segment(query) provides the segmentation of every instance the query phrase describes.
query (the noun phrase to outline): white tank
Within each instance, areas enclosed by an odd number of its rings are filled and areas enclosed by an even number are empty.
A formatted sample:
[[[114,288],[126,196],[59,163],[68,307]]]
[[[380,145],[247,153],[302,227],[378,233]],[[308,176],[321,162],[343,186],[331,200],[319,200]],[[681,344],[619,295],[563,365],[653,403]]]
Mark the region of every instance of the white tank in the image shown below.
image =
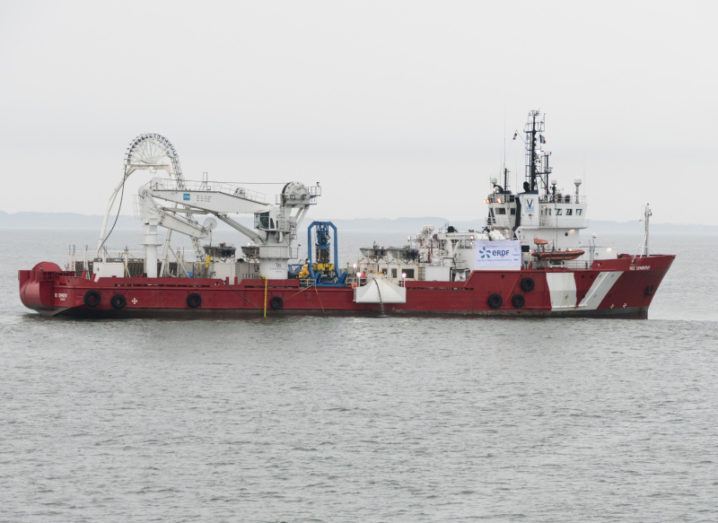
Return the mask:
[[[287,259],[260,259],[260,276],[267,279],[287,279],[288,275],[288,268]]]
[[[259,247],[259,255],[260,275],[265,278],[272,279],[287,279],[288,275],[288,264],[290,257],[290,249],[288,245],[269,244],[271,245],[263,245]]]

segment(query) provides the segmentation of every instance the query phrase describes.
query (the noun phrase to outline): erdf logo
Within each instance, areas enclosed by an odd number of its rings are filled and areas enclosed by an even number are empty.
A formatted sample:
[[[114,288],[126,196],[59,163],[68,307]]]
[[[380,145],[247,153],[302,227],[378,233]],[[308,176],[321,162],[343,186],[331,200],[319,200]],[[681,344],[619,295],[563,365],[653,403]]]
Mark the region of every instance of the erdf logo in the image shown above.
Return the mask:
[[[479,250],[479,255],[481,259],[490,259],[496,257],[504,257],[508,255],[510,251],[507,249],[490,249],[483,245]]]

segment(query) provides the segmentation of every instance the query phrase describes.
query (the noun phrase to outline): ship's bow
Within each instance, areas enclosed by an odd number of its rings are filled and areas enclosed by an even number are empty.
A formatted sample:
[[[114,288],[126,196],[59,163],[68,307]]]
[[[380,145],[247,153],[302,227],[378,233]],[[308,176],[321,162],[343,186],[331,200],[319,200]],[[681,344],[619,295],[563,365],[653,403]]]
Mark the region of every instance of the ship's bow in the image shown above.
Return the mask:
[[[653,299],[667,272],[675,259],[675,255],[658,255],[640,256],[621,255],[615,262],[622,265],[622,274],[615,284],[602,301],[598,309],[602,314],[642,318],[646,318]]]

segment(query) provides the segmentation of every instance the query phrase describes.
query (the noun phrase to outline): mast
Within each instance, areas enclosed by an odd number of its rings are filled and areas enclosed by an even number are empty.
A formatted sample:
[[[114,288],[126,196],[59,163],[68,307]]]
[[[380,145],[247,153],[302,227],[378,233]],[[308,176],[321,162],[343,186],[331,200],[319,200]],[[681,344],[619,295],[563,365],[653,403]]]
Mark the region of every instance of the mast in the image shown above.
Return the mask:
[[[539,185],[537,179],[539,179],[544,186],[544,190],[548,195],[549,189],[549,175],[552,170],[549,164],[549,159],[550,153],[545,153],[542,149],[542,145],[546,143],[544,135],[545,127],[545,116],[537,110],[531,110],[529,114],[528,120],[524,130],[526,137],[525,143],[526,151],[526,182],[524,185],[525,192],[539,192]]]
[[[525,130],[526,134],[527,152],[527,168],[528,188],[530,192],[536,191],[536,137],[537,133],[536,126],[536,119],[539,112],[534,110],[529,113],[529,119]]]
[[[649,256],[649,236],[650,228],[649,223],[651,215],[652,217],[652,212],[648,203],[644,207],[644,243],[643,256]]]
[[[509,188],[509,182],[508,177],[510,172],[506,166],[506,151],[507,147],[506,140],[506,119],[504,113],[503,143],[502,169],[503,173],[503,189],[506,194],[510,193]]]

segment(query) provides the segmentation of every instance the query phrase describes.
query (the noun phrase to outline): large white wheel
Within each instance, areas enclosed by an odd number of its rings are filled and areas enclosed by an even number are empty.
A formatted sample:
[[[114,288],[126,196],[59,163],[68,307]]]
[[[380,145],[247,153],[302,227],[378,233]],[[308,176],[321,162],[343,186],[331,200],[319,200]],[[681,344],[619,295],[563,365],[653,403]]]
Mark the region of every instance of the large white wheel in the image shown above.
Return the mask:
[[[130,143],[127,148],[124,159],[124,171],[121,183],[117,186],[109,200],[107,209],[102,223],[98,245],[97,257],[101,257],[101,252],[113,228],[115,223],[107,230],[109,220],[114,211],[115,217],[119,216],[124,192],[125,181],[133,172],[141,170],[165,170],[169,176],[175,179],[180,188],[184,187],[184,180],[177,152],[171,142],[163,136],[157,133],[146,133],[137,136]]]
[[[146,133],[138,136],[130,142],[126,152],[124,161],[125,177],[129,176],[135,170],[158,169],[166,170],[170,176],[174,177],[179,182],[183,182],[183,177],[178,155],[174,147],[168,139],[161,135],[156,133]]]

